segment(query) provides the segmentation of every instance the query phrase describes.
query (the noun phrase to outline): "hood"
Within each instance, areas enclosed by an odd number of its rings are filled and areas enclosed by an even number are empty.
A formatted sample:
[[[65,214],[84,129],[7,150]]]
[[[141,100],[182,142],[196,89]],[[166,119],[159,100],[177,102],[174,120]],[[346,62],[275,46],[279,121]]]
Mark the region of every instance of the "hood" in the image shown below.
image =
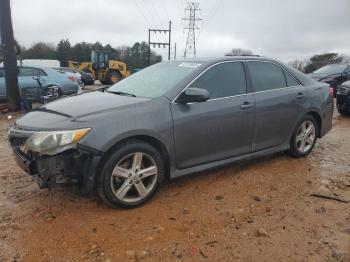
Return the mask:
[[[100,111],[111,110],[121,107],[146,101],[151,99],[145,98],[124,96],[113,94],[112,93],[96,91],[66,98],[55,101],[50,103],[46,105],[41,108],[42,110],[53,111],[68,115],[74,118],[102,112]]]
[[[307,75],[315,80],[320,81],[324,79],[330,79],[335,78],[340,76],[340,74],[323,74],[311,73]]]
[[[101,112],[117,110],[124,107],[151,100],[152,99],[147,98],[123,96],[105,92],[96,91],[57,100],[47,104],[42,107],[35,109],[17,120],[15,124],[18,128],[29,130],[47,130],[61,128],[67,128],[67,121],[71,122],[76,120],[81,117],[101,113]]]

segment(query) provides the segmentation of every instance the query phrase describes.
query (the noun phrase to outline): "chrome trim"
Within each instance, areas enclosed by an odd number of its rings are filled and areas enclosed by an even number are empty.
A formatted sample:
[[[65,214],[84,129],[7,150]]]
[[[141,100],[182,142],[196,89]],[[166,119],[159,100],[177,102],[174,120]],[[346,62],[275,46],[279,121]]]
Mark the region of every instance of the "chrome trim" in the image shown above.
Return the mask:
[[[248,95],[258,93],[268,92],[283,89],[299,87],[302,87],[302,84],[292,75],[286,70],[276,63],[272,61],[264,60],[250,59],[248,60],[244,60],[224,61],[218,62],[214,64],[207,68],[203,71],[197,76],[187,85],[178,93],[178,95],[170,102],[174,104],[179,104],[174,101],[184,92],[185,88],[186,89],[201,76],[207,71],[213,67],[217,65],[225,63],[244,62],[259,62],[270,63],[275,65],[285,72],[287,72],[295,81],[299,83],[299,85],[295,86],[286,87],[273,89],[248,93],[238,95],[223,97],[218,98],[210,99],[204,102],[206,102],[213,101],[222,99],[235,97],[240,96]],[[194,104],[198,102],[194,102],[192,103],[186,103],[189,104]],[[246,83],[247,85],[247,80]]]

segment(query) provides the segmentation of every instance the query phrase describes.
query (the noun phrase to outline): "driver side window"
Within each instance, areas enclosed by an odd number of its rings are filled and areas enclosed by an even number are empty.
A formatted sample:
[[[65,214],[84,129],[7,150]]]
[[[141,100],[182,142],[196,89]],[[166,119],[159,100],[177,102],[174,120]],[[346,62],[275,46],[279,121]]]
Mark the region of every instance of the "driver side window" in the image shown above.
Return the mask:
[[[194,87],[208,90],[211,99],[221,98],[226,97],[244,94],[246,91],[246,82],[244,70],[242,62],[226,62],[214,66],[206,71],[198,78],[192,83],[190,87]]]
[[[46,74],[43,70],[36,68],[26,67],[23,67],[19,68],[19,76],[46,76]]]

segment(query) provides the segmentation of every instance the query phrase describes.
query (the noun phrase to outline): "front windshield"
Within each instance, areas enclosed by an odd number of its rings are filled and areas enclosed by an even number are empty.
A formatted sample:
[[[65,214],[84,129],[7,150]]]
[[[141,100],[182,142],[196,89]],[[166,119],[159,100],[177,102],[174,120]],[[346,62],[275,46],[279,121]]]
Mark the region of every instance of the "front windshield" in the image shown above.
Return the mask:
[[[314,73],[319,74],[339,74],[343,72],[347,66],[346,65],[334,64],[330,64],[332,65],[327,65],[315,71],[314,72]]]
[[[155,98],[163,95],[170,90],[177,84],[202,64],[198,63],[176,62],[166,62],[164,63],[159,63],[139,71],[110,87],[107,91],[113,92],[117,92],[126,93],[140,97]]]

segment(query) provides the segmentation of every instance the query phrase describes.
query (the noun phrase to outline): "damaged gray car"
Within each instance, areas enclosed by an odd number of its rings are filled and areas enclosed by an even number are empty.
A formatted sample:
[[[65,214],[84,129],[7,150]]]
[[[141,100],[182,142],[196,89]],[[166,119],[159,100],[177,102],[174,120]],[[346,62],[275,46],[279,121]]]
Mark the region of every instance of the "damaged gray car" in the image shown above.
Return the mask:
[[[303,74],[277,61],[261,57],[248,56],[160,63],[144,69],[108,88],[55,101],[33,111],[18,119],[9,130],[9,141],[18,164],[30,175],[34,177],[42,188],[51,187],[58,183],[76,183],[87,193],[97,192],[104,202],[113,207],[135,207],[141,205],[153,195],[164,179],[178,177],[238,161],[287,150],[294,157],[306,156],[312,151],[317,139],[322,137],[331,129],[333,108],[332,90],[328,84],[318,82]]]

